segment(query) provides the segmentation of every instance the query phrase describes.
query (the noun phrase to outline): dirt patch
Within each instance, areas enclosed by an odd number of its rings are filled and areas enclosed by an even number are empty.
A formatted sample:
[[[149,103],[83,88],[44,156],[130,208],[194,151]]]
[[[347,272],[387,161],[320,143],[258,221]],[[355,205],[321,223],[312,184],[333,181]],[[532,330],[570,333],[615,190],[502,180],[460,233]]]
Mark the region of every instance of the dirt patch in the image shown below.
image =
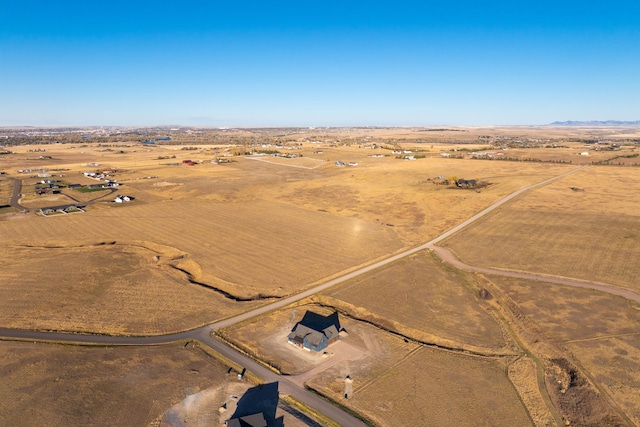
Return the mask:
[[[551,359],[549,363],[545,377],[548,391],[553,402],[569,425],[590,426],[609,426],[622,427],[627,424],[607,405],[605,400],[595,389],[588,380],[578,370],[575,366],[565,359]]]
[[[204,390],[186,397],[179,403],[175,405],[163,415],[162,419],[159,424],[159,427],[179,427],[196,426],[200,427],[211,426],[217,426],[223,423],[219,419],[219,410],[222,391],[220,386]]]
[[[162,187],[179,186],[184,185],[184,183],[180,183],[170,182],[162,181],[164,182],[157,182],[152,185],[155,187]]]
[[[35,198],[28,199],[24,198],[19,201],[21,205],[27,208],[32,208],[32,209],[58,205],[73,204],[78,202],[62,194],[57,195],[41,196],[34,196]]]
[[[159,423],[155,424],[159,427],[217,427],[224,426],[226,421],[232,417],[237,408],[239,401],[247,391],[255,385],[242,381],[229,381],[220,386],[210,388],[188,396],[165,413]],[[305,426],[320,427],[317,423],[295,409],[288,406],[283,402],[279,400],[275,415],[276,420],[282,418],[284,425],[288,427],[301,427]]]
[[[219,332],[224,337],[240,347],[246,352],[276,368],[285,374],[292,375],[293,381],[302,385],[308,378],[341,361],[347,360],[356,361],[365,355],[362,346],[357,340],[352,338],[353,334],[349,333],[342,333],[339,341],[320,352],[309,351],[288,343],[288,336],[295,324],[302,319],[304,313],[308,310],[325,315],[330,314],[330,309],[313,305],[302,305],[297,307],[281,310],[264,317],[240,324]],[[341,326],[349,332],[356,322],[346,318],[340,318]]]

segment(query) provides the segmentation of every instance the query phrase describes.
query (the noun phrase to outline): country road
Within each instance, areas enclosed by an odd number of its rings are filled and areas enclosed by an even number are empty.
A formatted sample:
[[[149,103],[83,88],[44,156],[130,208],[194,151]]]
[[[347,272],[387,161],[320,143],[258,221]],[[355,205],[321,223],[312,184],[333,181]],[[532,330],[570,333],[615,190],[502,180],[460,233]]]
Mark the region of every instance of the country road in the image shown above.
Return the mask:
[[[500,269],[473,266],[463,263],[452,254],[448,249],[433,245],[429,248],[434,251],[443,261],[459,269],[474,272],[497,275],[558,284],[562,285],[595,290],[622,297],[635,302],[640,303],[640,295],[630,290],[602,283],[571,278],[536,273],[532,273]]]
[[[250,371],[268,382],[279,381],[281,393],[290,395],[304,404],[344,426],[365,426],[363,422],[307,390],[268,369],[224,343],[212,337],[212,332],[280,308],[331,287],[389,264],[423,250],[433,250],[445,261],[460,269],[490,274],[499,274],[593,289],[624,297],[640,303],[640,296],[628,290],[609,285],[567,278],[470,266],[461,262],[445,249],[434,245],[466,227],[510,200],[531,189],[541,186],[579,171],[588,166],[582,166],[566,173],[520,189],[503,198],[462,223],[428,242],[327,281],[300,293],[266,305],[237,316],[226,319],[192,330],[168,335],[128,337],[29,331],[6,329],[0,329],[0,339],[9,339],[66,342],[102,345],[152,345],[184,340],[197,340]]]
[[[25,341],[76,343],[95,345],[121,346],[126,345],[156,345],[185,340],[196,340],[209,347],[218,353],[241,366],[261,378],[266,382],[278,382],[280,392],[285,395],[289,395],[306,405],[343,426],[366,427],[366,424],[320,397],[288,380],[286,376],[279,375],[224,343],[212,337],[212,330],[208,325],[193,330],[167,335],[136,337],[131,337],[45,332],[5,329],[0,329],[0,340],[13,339]]]
[[[20,197],[22,185],[22,180],[18,179],[19,178],[14,178],[14,184],[13,191],[10,203],[12,207],[16,208],[21,210],[25,208],[19,204]]]

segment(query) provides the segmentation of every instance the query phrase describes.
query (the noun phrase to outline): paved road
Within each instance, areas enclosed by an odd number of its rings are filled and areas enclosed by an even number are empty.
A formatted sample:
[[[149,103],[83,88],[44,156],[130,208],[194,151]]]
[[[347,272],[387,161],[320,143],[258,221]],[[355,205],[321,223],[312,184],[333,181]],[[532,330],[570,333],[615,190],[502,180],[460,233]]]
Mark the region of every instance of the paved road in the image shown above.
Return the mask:
[[[212,330],[208,325],[192,330],[169,335],[134,337],[120,337],[116,336],[27,331],[23,330],[0,329],[0,339],[10,339],[75,343],[103,345],[152,345],[163,344],[183,340],[197,340],[261,378],[266,382],[279,382],[279,392],[293,397],[304,404],[343,426],[366,427],[364,423],[356,418],[309,391],[288,380],[286,376],[279,375],[263,366],[224,343],[212,337]]]
[[[21,192],[22,184],[22,180],[21,180],[17,178],[13,178],[14,182],[13,194],[12,195],[10,203],[12,207],[22,210],[27,208],[25,208],[19,204],[19,201]]]
[[[282,392],[290,395],[319,412],[344,426],[365,426],[359,420],[308,391],[294,384],[282,376],[276,374],[232,348],[211,336],[211,332],[277,309],[336,285],[426,249],[432,249],[436,243],[456,233],[490,212],[528,190],[551,182],[581,170],[584,166],[545,181],[525,187],[505,197],[459,225],[426,243],[331,280],[293,296],[285,298],[243,314],[200,328],[171,335],[140,337],[119,337],[100,335],[67,334],[51,332],[40,332],[0,329],[0,338],[8,338],[32,340],[76,342],[91,344],[118,345],[138,345],[166,343],[184,339],[198,340],[262,378],[267,382],[278,381]]]

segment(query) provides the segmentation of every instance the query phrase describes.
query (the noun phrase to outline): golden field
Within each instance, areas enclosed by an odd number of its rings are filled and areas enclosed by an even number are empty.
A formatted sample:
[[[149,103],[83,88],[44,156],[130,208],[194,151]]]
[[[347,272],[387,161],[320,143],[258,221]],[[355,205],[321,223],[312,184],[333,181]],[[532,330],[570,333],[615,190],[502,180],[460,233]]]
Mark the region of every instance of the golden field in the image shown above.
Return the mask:
[[[341,400],[342,404],[360,412],[380,426],[439,426],[443,425],[472,426],[486,425],[497,426],[528,426],[533,424],[525,408],[505,373],[507,361],[499,359],[471,357],[426,347],[422,347],[407,356],[362,387],[354,382],[354,395],[347,400]],[[338,400],[342,397],[337,380],[342,377],[339,367],[329,370],[311,381],[310,386]],[[328,384],[336,384],[333,390]]]
[[[162,334],[191,329],[256,306],[257,302],[233,302],[221,295],[189,282],[184,274],[170,267],[170,261],[176,256],[165,248],[140,242],[129,244],[108,243],[70,246],[17,246],[0,248],[3,261],[3,279],[0,283],[0,300],[4,301],[0,316],[0,325],[7,328],[80,332],[97,332],[115,335],[133,335]],[[54,218],[42,218],[46,221]]]
[[[640,363],[640,333],[637,328],[640,321],[640,306],[623,298],[589,290],[538,282],[492,276],[491,281],[504,290],[522,311],[526,318],[535,323],[540,331],[539,340],[555,343],[559,350],[569,354],[594,384],[601,394],[608,397],[634,424],[640,423],[640,372],[637,368]]]
[[[12,147],[15,153],[1,157],[0,198],[9,201],[13,178],[24,179],[22,203],[31,213],[9,208],[0,211],[0,327],[125,335],[161,334],[189,329],[245,312],[430,240],[520,188],[576,169],[578,165],[611,159],[629,166],[594,165],[518,197],[442,243],[468,264],[591,280],[640,291],[640,214],[640,168],[633,167],[637,130],[545,128],[355,129],[264,133],[290,143],[284,152],[297,158],[236,155],[260,147],[261,131],[239,130],[230,134],[245,144],[191,138],[199,144],[145,147],[127,140],[116,145],[70,144]],[[625,300],[594,291],[458,271],[425,250],[287,307],[220,331],[226,339],[316,391],[353,409],[377,425],[560,425],[563,417],[574,425],[615,425],[623,415],[631,423],[640,423],[637,389],[638,307]],[[145,349],[115,349],[0,342],[1,367],[9,378],[0,392],[21,400],[0,399],[0,424],[12,424],[12,416],[71,388],[103,397],[97,385],[119,394],[117,381],[130,375],[117,370],[106,373],[106,364],[133,372],[134,364],[150,361],[149,371],[129,381],[123,400],[135,393],[145,394],[142,403],[130,406],[141,414],[133,424],[148,424],[191,391],[226,383],[212,362],[211,383],[190,383],[184,367],[204,363],[194,351],[167,346]],[[286,342],[286,335],[307,308],[324,313],[339,310],[348,333],[323,356],[306,355]],[[113,192],[82,193],[68,188],[54,196],[35,196],[36,175],[17,173],[17,169],[46,168],[56,179],[85,185],[95,183],[81,172],[109,169],[121,185]],[[46,407],[32,417],[35,426],[56,411],[71,418],[70,407],[101,420],[114,409],[111,403],[77,402],[73,394],[58,406]],[[77,202],[87,205],[85,213],[44,217],[36,212],[41,207]],[[66,353],[80,367],[77,381],[61,390],[58,383],[67,375],[60,360]],[[441,184],[441,177],[475,179],[488,185],[476,190]],[[520,161],[470,159],[472,151],[491,149]],[[595,151],[595,141],[621,142],[621,151]],[[559,386],[573,370],[580,383],[566,392]],[[353,377],[353,396],[344,401],[345,375]],[[399,148],[419,156],[414,162],[396,158]],[[116,194],[134,196],[134,201],[118,205],[111,201]],[[168,394],[153,402],[154,389],[164,387]],[[164,386],[152,371],[162,374],[172,369]],[[26,150],[45,148],[48,160]],[[359,163],[356,167],[337,167],[335,161]],[[46,371],[52,373],[39,384],[34,378]],[[484,300],[478,292],[486,287],[491,292]],[[89,371],[105,372],[98,381]],[[32,378],[23,388],[18,377]],[[30,354],[18,355],[27,345]]]
[[[0,206],[8,205],[13,191],[13,182],[10,180],[1,176],[0,177]]]
[[[0,425],[38,426],[47,425],[84,425],[103,426],[126,425],[148,425],[161,417],[163,413],[187,396],[211,387],[218,387],[233,379],[234,375],[227,377],[227,366],[191,345],[186,348],[180,343],[158,346],[136,347],[92,347],[16,342],[0,342],[0,370],[3,380],[0,384]]]
[[[90,206],[85,214],[43,218],[31,215],[19,215],[20,221],[0,221],[0,238],[9,245],[72,243],[76,241],[116,241],[125,245],[132,240],[150,242],[172,247],[186,255],[182,265],[196,281],[203,282],[240,298],[286,295],[302,289],[321,279],[433,237],[501,197],[522,186],[566,170],[567,166],[479,162],[457,160],[425,159],[413,162],[365,157],[374,151],[350,147],[326,149],[322,155],[328,161],[354,156],[362,164],[356,168],[323,168],[312,170],[275,165],[239,157],[229,164],[213,165],[206,161],[215,157],[210,148],[185,152],[171,148],[148,149],[117,154],[84,147],[73,148],[62,146],[59,153],[50,152],[60,168],[69,168],[62,178],[68,182],[87,182],[80,172],[95,169],[84,165],[90,162],[119,171],[114,175],[123,185],[117,191],[137,198],[134,203],[121,207],[107,201]],[[480,178],[494,184],[480,192],[464,191],[435,185],[427,179],[445,174]],[[166,166],[167,160],[156,159],[174,155],[181,159],[203,160],[195,166]]]
[[[640,191],[640,168],[588,167],[577,173],[534,190],[514,202],[502,207],[446,241],[442,244],[454,250],[463,261],[471,265],[486,266],[550,274],[619,285],[636,291],[640,291],[640,270],[637,262],[631,260],[640,259],[640,199],[636,196]]]
[[[330,298],[321,301],[343,310],[352,316],[370,321],[387,329],[417,340],[448,347],[488,353],[505,351],[506,344],[500,324],[482,308],[477,294],[479,290],[475,283],[472,275],[447,267],[427,252],[422,252],[357,278],[324,293]]]

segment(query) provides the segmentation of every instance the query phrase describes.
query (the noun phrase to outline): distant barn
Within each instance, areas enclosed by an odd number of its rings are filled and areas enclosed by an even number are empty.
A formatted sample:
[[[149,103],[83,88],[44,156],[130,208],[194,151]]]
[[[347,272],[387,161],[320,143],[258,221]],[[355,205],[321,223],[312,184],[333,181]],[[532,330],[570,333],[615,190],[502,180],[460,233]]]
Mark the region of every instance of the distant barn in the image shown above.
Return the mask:
[[[476,180],[466,180],[462,178],[461,178],[456,181],[455,182],[456,186],[460,188],[472,188],[477,186],[477,184]]]

